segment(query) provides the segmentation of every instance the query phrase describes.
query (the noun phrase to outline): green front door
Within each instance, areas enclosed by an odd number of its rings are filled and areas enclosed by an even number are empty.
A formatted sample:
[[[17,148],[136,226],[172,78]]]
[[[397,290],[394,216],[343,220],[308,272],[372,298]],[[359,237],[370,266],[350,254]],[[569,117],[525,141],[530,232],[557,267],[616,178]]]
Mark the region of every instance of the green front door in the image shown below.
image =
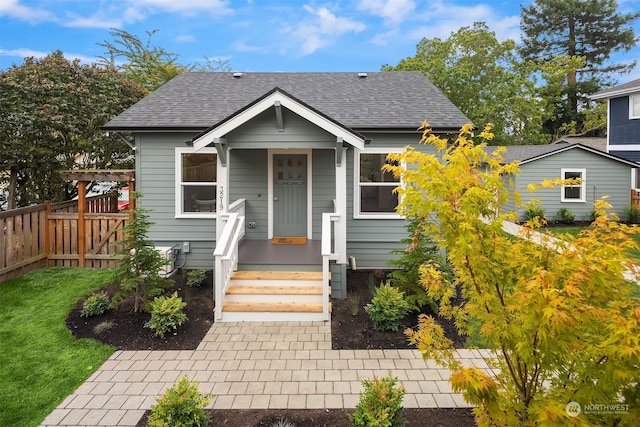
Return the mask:
[[[307,237],[307,156],[303,154],[275,154],[273,159],[274,183],[274,237]]]

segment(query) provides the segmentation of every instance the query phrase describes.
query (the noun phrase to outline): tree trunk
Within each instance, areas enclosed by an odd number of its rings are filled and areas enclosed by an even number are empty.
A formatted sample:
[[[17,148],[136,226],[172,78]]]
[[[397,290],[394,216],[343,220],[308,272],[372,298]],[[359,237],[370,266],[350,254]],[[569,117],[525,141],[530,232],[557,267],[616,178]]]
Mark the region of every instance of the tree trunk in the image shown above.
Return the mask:
[[[16,209],[16,204],[17,182],[17,171],[15,167],[10,167],[10,178],[8,196],[8,210]]]

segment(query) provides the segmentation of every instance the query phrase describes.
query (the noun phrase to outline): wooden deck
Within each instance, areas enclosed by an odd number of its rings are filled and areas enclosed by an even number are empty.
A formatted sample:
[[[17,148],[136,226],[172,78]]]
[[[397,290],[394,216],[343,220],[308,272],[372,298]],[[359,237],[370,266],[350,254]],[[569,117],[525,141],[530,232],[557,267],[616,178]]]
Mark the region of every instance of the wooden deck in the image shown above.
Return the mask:
[[[271,240],[250,240],[244,239],[239,242],[239,253],[238,263],[243,264],[266,265],[316,265],[320,266],[322,262],[321,249],[321,240],[307,240],[307,243],[303,245],[276,245],[272,244]]]

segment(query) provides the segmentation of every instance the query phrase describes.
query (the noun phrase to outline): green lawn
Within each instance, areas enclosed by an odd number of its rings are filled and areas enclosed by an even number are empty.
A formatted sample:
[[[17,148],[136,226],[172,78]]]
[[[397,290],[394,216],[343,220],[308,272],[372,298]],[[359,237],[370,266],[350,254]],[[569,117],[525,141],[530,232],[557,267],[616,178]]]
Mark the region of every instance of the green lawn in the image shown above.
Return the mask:
[[[585,228],[581,226],[564,226],[562,227],[553,227],[548,229],[554,234],[562,234],[566,233],[575,236],[577,236],[579,232]],[[630,258],[640,263],[640,250],[630,250],[628,254]],[[640,247],[640,234],[636,234],[632,235],[632,237]]]
[[[36,426],[85,380],[113,353],[114,349],[91,340],[76,340],[65,326],[65,318],[78,300],[112,281],[112,271],[71,268],[44,268],[15,279],[0,284],[0,426]]]

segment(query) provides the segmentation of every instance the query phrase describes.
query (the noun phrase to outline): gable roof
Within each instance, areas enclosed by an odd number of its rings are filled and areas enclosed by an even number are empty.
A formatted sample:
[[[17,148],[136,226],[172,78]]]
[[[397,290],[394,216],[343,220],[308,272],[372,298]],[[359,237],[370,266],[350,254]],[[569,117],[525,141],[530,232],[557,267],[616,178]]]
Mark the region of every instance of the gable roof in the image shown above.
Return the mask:
[[[231,116],[273,89],[278,88],[315,110],[352,129],[397,129],[416,130],[426,119],[434,130],[456,130],[471,121],[419,72],[331,73],[238,73],[192,72],[180,74],[105,125],[103,129],[111,131],[160,130],[203,130]]]
[[[565,136],[560,138],[555,141],[551,142],[551,144],[559,144],[576,143],[599,150],[605,152],[607,151],[607,137],[593,137],[571,136]]]
[[[201,133],[192,139],[193,145],[196,151],[223,137],[228,133],[264,111],[275,106],[284,107],[290,110],[314,124],[350,144],[360,149],[364,149],[365,137],[357,133],[308,106],[276,87],[255,101]]]
[[[633,93],[640,92],[640,78],[632,81],[610,88],[603,90],[589,96],[590,99],[607,99],[619,97],[627,95]]]
[[[522,164],[528,163],[553,155],[570,150],[577,149],[586,151],[627,165],[636,168],[640,167],[640,164],[619,157],[578,143],[569,143],[565,144],[526,145],[506,146],[507,151],[502,154],[505,163],[510,163],[518,160]],[[491,154],[498,146],[487,146],[484,151]]]

